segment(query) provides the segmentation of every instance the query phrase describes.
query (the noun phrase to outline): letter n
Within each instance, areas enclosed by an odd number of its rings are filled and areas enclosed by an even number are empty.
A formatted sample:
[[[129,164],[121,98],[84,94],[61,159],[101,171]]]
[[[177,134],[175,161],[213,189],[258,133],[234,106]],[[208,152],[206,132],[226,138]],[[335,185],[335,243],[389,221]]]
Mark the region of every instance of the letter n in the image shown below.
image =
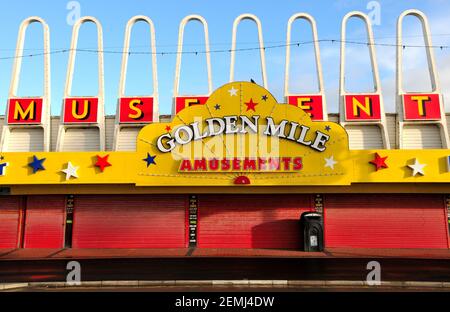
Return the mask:
[[[363,104],[355,97],[352,98],[353,116],[356,117],[361,117],[361,111],[363,111],[368,117],[372,117],[373,115],[372,102],[370,97],[365,95],[364,100],[364,104]]]

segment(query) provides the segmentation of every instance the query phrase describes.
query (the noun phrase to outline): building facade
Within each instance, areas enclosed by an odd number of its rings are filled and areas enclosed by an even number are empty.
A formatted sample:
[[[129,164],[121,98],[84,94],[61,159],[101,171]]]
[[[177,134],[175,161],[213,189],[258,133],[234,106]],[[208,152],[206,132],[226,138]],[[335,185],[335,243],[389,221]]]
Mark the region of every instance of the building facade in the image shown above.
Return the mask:
[[[449,248],[447,213],[447,195],[449,182],[448,153],[447,149],[399,150],[386,149],[350,150],[347,131],[340,124],[330,121],[312,121],[308,113],[295,105],[279,104],[267,90],[253,83],[235,82],[226,85],[213,92],[205,104],[187,107],[170,121],[150,124],[138,132],[136,152],[109,151],[99,152],[2,152],[2,192],[0,214],[0,248],[266,248],[302,250],[303,244],[300,218],[306,211],[323,214],[325,248]]]
[[[322,216],[325,248],[412,248],[445,249],[450,248],[448,223],[450,160],[448,122],[437,77],[427,21],[422,12],[411,10],[400,15],[398,26],[399,39],[397,61],[397,114],[385,114],[370,23],[367,16],[359,12],[348,13],[342,24],[340,114],[327,114],[318,43],[315,45],[320,93],[304,95],[289,92],[290,30],[294,20],[304,19],[310,22],[316,43],[318,38],[314,19],[306,14],[296,14],[288,22],[285,104],[279,102],[270,94],[267,85],[261,23],[256,16],[245,14],[236,19],[233,34],[235,39],[237,25],[244,19],[254,20],[258,27],[264,87],[248,82],[232,82],[212,92],[207,22],[200,16],[187,16],[180,25],[180,48],[183,40],[184,27],[191,20],[199,21],[204,25],[208,71],[209,95],[194,96],[178,94],[182,49],[178,54],[172,116],[159,116],[155,41],[153,22],[145,16],[134,17],[127,25],[117,115],[104,117],[103,48],[101,25],[95,18],[87,17],[75,23],[61,117],[50,117],[50,58],[46,52],[44,96],[34,98],[20,98],[16,95],[21,58],[16,58],[7,110],[2,122],[0,149],[0,249],[33,248],[261,248],[302,250],[304,240],[300,220],[303,213],[314,212]],[[401,33],[403,18],[408,15],[418,16],[425,31],[433,90],[428,93],[409,93],[402,90],[402,50]],[[375,89],[373,93],[348,93],[345,88],[345,42],[346,22],[353,17],[362,19],[367,26]],[[126,96],[124,92],[131,28],[138,21],[149,23],[152,36],[154,93],[146,96]],[[99,94],[94,97],[72,96],[70,91],[79,29],[85,22],[93,22],[99,30]],[[48,28],[42,19],[35,17],[23,21],[19,33],[17,56],[22,54],[25,32],[29,24],[39,21],[44,27],[44,49],[49,53]],[[234,81],[234,53],[230,81]]]

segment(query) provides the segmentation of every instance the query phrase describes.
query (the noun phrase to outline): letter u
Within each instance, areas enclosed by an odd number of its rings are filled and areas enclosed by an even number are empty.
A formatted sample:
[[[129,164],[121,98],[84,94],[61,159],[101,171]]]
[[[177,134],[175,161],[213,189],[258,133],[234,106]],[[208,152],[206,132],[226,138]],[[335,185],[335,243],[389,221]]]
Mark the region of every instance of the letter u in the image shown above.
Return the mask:
[[[87,118],[90,114],[89,115],[90,109],[90,104],[89,100],[85,99],[83,103],[83,109],[81,114],[78,114],[78,102],[77,100],[73,100],[72,103],[72,115],[75,119],[82,120]]]

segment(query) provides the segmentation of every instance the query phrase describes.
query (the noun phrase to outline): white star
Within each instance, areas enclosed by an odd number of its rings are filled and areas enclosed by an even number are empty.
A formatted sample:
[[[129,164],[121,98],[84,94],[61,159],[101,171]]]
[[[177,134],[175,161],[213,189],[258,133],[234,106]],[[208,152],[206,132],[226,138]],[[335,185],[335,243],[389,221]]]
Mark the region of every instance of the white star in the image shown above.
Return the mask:
[[[80,168],[77,166],[73,166],[71,162],[68,162],[68,166],[67,169],[62,170],[66,175],[66,181],[70,180],[71,177],[78,178],[77,170]]]
[[[419,159],[415,159],[415,161],[413,165],[408,165],[409,168],[413,170],[413,176],[414,176],[418,175],[416,174],[425,175],[424,170],[424,166],[425,168],[426,164],[420,164],[418,160]]]
[[[325,158],[326,163],[325,167],[328,167],[332,169],[333,171],[334,169],[334,167],[338,162],[334,160],[334,156],[329,157],[331,158]]]
[[[230,96],[237,96],[237,92],[240,90],[238,90],[233,87],[228,91],[230,94]]]

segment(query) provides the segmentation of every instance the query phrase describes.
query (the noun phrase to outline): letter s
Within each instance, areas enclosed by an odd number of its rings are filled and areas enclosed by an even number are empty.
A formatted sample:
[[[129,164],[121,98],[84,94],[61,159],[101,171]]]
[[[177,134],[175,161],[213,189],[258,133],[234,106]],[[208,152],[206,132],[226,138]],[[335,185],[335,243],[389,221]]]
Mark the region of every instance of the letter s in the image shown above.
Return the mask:
[[[294,159],[294,168],[292,168],[296,171],[299,171],[303,169],[303,163],[302,158],[298,157]]]
[[[137,105],[141,105],[143,104],[141,100],[137,99],[133,99],[135,100],[130,101],[129,106],[130,110],[134,111],[134,114],[129,114],[128,117],[132,119],[141,119],[143,115],[143,111],[139,108],[135,106]]]

